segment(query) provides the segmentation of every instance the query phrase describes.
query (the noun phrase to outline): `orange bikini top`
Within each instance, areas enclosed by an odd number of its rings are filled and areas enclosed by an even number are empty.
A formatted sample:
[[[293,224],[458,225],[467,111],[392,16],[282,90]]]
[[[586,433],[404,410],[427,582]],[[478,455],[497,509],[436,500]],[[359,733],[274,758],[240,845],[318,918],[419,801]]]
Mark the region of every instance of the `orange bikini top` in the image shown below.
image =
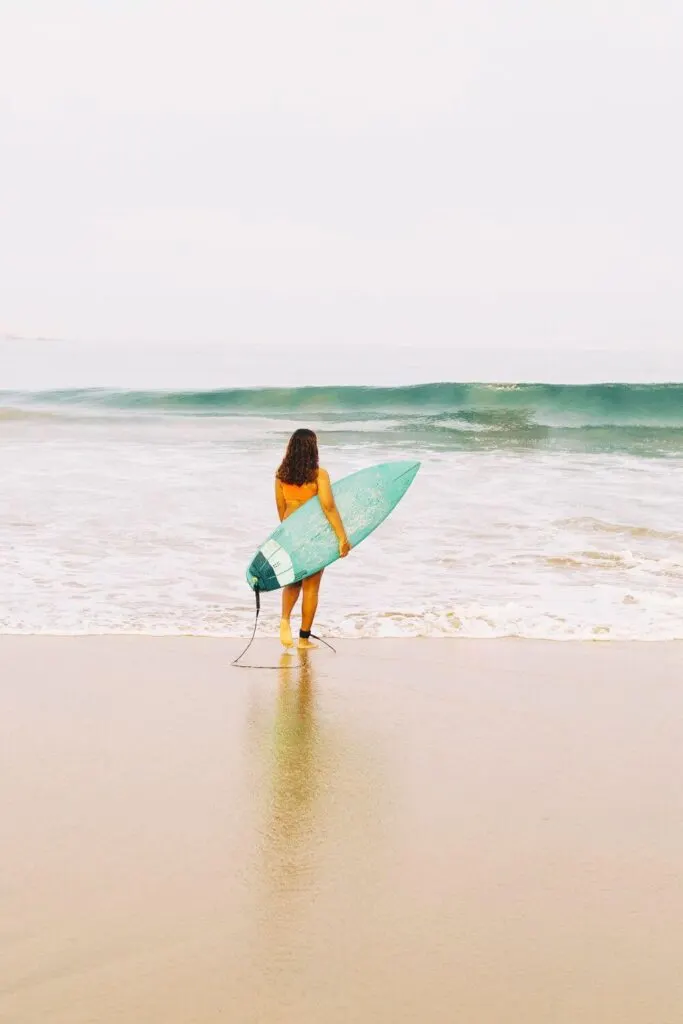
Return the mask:
[[[285,500],[288,504],[293,503],[302,503],[310,499],[318,493],[318,485],[316,481],[300,485],[289,484],[281,482],[282,489]]]

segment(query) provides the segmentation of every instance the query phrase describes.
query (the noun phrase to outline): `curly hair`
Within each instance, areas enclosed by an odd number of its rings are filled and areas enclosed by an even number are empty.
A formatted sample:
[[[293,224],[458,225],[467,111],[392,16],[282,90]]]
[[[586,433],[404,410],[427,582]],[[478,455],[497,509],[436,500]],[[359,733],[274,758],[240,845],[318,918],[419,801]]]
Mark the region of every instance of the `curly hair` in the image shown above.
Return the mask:
[[[311,429],[300,428],[293,433],[288,443],[285,455],[276,475],[280,481],[287,484],[300,486],[314,481],[319,467],[319,458],[316,434]]]

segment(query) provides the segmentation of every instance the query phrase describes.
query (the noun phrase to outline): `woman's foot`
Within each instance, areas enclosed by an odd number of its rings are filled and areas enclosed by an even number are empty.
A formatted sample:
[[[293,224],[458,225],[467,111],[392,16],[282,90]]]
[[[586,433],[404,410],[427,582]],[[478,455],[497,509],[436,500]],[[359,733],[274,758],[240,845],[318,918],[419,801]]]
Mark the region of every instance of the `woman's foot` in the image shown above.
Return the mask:
[[[298,648],[300,650],[316,649],[318,645],[311,642],[309,638],[311,634],[310,628],[305,630],[302,628],[299,633]]]
[[[283,647],[290,648],[294,646],[291,628],[289,620],[282,618],[280,625],[280,641]]]
[[[298,643],[298,649],[300,650],[317,649],[319,645],[310,641],[308,638],[299,638]]]

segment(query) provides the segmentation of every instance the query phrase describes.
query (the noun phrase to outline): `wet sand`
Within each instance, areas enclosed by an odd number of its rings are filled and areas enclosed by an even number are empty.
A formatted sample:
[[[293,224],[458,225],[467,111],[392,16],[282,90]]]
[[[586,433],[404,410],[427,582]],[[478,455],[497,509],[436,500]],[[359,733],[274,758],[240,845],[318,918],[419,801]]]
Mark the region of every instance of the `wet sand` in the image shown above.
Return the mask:
[[[219,640],[135,638],[4,638],[0,645],[0,1021],[10,1024],[252,1024],[341,1024],[369,1022],[455,1024],[681,1024],[683,1005],[683,645],[558,644],[432,640],[346,642],[289,667],[244,671],[228,667],[240,644]],[[253,650],[253,662],[278,666],[280,649],[264,639]]]

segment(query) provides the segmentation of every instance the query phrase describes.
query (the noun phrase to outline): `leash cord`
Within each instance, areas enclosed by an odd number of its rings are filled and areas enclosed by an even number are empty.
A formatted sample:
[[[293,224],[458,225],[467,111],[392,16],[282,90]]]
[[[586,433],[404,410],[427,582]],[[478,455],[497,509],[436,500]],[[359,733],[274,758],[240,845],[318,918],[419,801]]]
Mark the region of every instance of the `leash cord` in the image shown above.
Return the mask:
[[[243,651],[235,658],[231,664],[235,667],[245,668],[250,667],[238,664],[250,648],[255,639],[260,612],[260,592],[257,586],[254,589],[256,606],[255,604],[255,618],[254,625],[251,637]]]
[[[246,646],[243,650],[230,664],[234,667],[249,669],[278,669],[282,666],[248,665],[240,664],[241,660],[248,651],[252,645],[256,636],[261,606],[259,589],[254,587],[255,599],[255,619],[252,634]],[[329,642],[313,633],[309,633],[312,638],[322,643],[336,654],[336,649]]]

